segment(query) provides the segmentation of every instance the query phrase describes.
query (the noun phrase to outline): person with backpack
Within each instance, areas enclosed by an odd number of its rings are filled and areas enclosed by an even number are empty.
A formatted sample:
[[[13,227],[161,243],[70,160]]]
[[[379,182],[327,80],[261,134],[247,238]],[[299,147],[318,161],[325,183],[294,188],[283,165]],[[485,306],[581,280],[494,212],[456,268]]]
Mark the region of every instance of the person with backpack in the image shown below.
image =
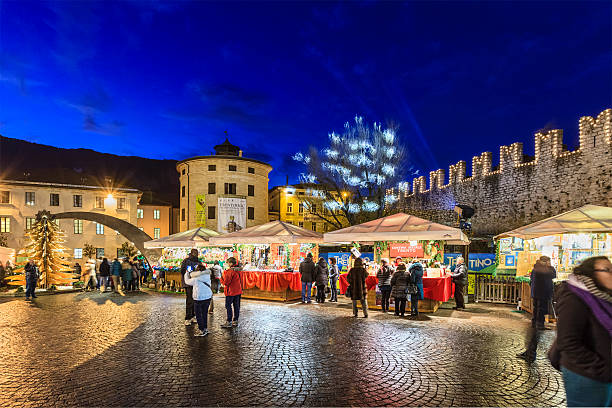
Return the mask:
[[[315,271],[316,286],[317,288],[316,301],[319,303],[324,303],[326,297],[325,292],[329,279],[329,270],[326,262],[324,258],[320,258],[316,266]]]
[[[331,291],[330,302],[337,302],[338,290],[339,268],[338,270],[337,260],[334,256],[329,259],[329,275],[330,285]]]
[[[378,285],[381,292],[382,297],[381,304],[382,312],[386,314],[389,310],[391,291],[392,290],[391,283],[391,278],[393,271],[389,263],[388,259],[384,258],[380,260],[382,265],[377,273]]]
[[[223,275],[222,280],[224,287],[224,292],[226,297],[225,304],[227,315],[227,321],[220,327],[227,328],[237,327],[240,313],[240,306],[242,291],[242,278],[241,274],[242,268],[234,257],[230,257],[227,261],[229,268]]]
[[[419,261],[415,261],[409,268],[410,280],[412,284],[416,286],[418,292],[410,294],[411,310],[411,316],[418,316],[419,314],[418,308],[419,300],[424,300],[424,294],[423,279],[424,271],[422,265]]]
[[[198,264],[196,271],[191,271],[187,270],[183,278],[184,278],[185,284],[190,286],[193,288],[192,293],[194,305],[194,312],[198,325],[199,331],[193,335],[197,337],[202,337],[209,334],[207,327],[208,325],[208,310],[213,294],[211,284],[211,271],[201,264]]]

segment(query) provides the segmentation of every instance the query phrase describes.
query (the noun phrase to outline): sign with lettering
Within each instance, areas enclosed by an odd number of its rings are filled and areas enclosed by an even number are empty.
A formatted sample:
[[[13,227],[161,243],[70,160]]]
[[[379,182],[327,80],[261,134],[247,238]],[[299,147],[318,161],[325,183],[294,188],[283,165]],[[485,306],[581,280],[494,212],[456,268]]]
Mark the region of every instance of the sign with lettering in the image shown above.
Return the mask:
[[[494,264],[495,262],[495,254],[485,253],[469,253],[469,259],[467,265],[469,271],[473,271],[476,272],[486,268]],[[456,264],[456,258],[462,254],[454,253],[446,253],[444,256],[444,263],[452,267]]]
[[[400,257],[404,258],[409,257],[423,258],[424,254],[424,249],[422,244],[411,245],[408,243],[393,243],[389,245],[390,256],[391,258]]]

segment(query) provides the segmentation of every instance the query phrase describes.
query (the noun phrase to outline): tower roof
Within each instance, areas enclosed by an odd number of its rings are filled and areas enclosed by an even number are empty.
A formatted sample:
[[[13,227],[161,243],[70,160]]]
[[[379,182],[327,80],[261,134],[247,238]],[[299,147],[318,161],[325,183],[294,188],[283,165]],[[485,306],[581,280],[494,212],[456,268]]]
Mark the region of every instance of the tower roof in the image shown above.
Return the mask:
[[[227,137],[226,137],[225,141],[221,144],[214,146],[215,151],[217,156],[218,155],[222,155],[239,156],[239,154],[240,148],[230,143]]]

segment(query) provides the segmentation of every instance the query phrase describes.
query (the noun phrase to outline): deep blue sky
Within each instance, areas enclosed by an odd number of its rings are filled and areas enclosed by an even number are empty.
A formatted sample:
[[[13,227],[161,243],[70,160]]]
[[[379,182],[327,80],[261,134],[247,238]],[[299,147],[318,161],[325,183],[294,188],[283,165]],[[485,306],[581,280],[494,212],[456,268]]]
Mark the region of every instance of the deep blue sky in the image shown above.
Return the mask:
[[[563,127],[567,144],[576,145],[579,116],[596,114],[612,105],[612,11],[611,2],[436,2],[418,3],[194,2],[33,2],[0,0],[0,133],[6,136],[61,147],[83,147],[111,153],[178,159],[210,153],[227,129],[232,142],[242,147],[246,155],[268,161],[275,167],[270,185],[283,184],[288,172],[296,182],[297,169],[287,157],[311,144],[324,146],[330,130],[342,131],[343,123],[360,113],[369,121],[396,122],[410,152],[411,165],[425,173],[490,150],[496,163],[499,145],[523,140],[526,153],[533,154],[533,132],[544,127]]]

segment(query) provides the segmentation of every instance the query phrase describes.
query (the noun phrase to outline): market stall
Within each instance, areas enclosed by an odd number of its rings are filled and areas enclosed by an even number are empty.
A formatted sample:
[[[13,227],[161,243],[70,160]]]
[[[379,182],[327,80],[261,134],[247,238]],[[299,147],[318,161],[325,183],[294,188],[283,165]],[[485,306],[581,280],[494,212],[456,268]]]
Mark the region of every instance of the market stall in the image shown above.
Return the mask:
[[[243,297],[259,299],[288,301],[301,298],[301,278],[298,270],[300,262],[311,252],[316,259],[318,255],[318,246],[322,241],[322,235],[291,224],[280,221],[274,221],[268,223],[216,237],[211,237],[210,242],[214,245],[231,245],[235,254],[243,265],[242,281],[243,287]]]
[[[380,308],[381,298],[377,285],[379,280],[374,276],[381,258],[388,258],[393,261],[396,257],[401,257],[405,262],[418,261],[425,265],[423,282],[424,286],[424,299],[419,302],[419,310],[425,312],[435,312],[442,303],[450,299],[453,292],[453,285],[447,270],[443,264],[445,243],[456,245],[468,245],[469,241],[463,232],[459,229],[439,224],[417,217],[402,213],[392,215],[336,231],[324,234],[324,242],[344,243],[373,243],[375,254],[375,266],[370,269],[371,273],[366,280],[366,286],[368,290],[368,303],[371,308]],[[346,274],[342,274],[340,278],[340,292],[345,293],[347,284]]]
[[[579,208],[536,222],[496,236],[498,265],[496,269],[515,276],[522,282],[522,291],[521,304],[523,309],[531,312],[531,302],[529,278],[533,265],[539,257],[544,255],[550,257],[552,266],[556,268],[558,281],[566,279],[576,265],[586,258],[601,255],[610,257],[612,253],[612,208],[593,205],[586,205]]]

